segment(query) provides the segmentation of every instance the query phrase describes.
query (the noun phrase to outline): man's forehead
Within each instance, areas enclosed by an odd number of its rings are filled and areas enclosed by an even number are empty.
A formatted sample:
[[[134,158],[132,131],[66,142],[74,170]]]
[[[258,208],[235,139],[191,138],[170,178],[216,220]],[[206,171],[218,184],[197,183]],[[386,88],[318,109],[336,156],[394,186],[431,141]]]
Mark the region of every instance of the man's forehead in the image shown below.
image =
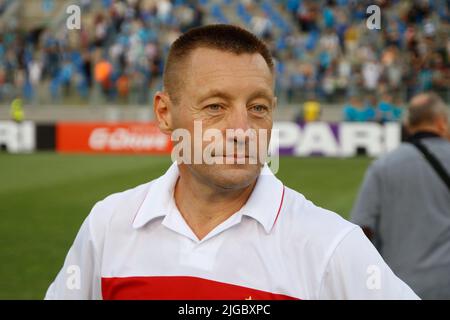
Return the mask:
[[[259,77],[271,82],[272,80],[272,73],[264,58],[258,53],[245,53],[237,54],[232,52],[222,51],[215,49],[199,47],[201,48],[194,49],[188,60],[188,72],[192,74],[195,78],[213,78],[226,76],[243,77]]]

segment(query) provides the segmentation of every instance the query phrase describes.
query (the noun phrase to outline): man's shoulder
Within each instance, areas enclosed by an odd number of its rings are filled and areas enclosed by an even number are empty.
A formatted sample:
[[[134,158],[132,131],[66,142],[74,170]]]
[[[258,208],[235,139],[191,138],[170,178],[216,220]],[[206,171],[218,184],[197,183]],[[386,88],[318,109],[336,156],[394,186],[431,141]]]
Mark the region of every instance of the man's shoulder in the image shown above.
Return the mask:
[[[323,208],[315,204],[300,193],[290,188],[286,188],[286,207],[283,213],[285,215],[284,219],[279,219],[282,224],[282,228],[288,229],[294,240],[305,241],[312,243],[322,244],[328,246],[333,243],[336,243],[352,230],[358,227],[333,211]]]
[[[390,166],[396,163],[402,164],[407,159],[411,159],[411,157],[418,153],[417,152],[414,145],[408,142],[402,142],[397,148],[382,155],[377,159],[373,162],[373,166],[376,167]]]
[[[107,196],[103,199],[94,204],[89,216],[91,227],[95,229],[103,228],[109,224],[114,215],[120,212],[121,216],[126,219],[129,218],[132,220],[140,205],[144,200],[147,193],[151,186],[157,179],[155,179],[126,190],[114,193]]]
[[[435,138],[431,138],[423,139],[423,143],[429,150],[432,154],[444,163],[444,164],[449,163],[450,155],[450,141],[446,139],[439,137],[433,137]]]
[[[423,162],[423,157],[418,149],[410,142],[402,142],[397,148],[381,156],[372,163],[370,167],[372,171],[383,172],[387,169],[391,171],[394,169],[407,169],[415,163],[414,158],[417,161]],[[422,141],[439,159],[443,157],[450,157],[450,142],[441,138],[427,138]]]
[[[368,168],[368,171],[377,175],[384,174],[387,172],[391,173],[392,171],[401,170],[412,165],[415,158],[420,159],[418,151],[414,145],[408,142],[402,142],[398,147],[380,156],[371,162]]]

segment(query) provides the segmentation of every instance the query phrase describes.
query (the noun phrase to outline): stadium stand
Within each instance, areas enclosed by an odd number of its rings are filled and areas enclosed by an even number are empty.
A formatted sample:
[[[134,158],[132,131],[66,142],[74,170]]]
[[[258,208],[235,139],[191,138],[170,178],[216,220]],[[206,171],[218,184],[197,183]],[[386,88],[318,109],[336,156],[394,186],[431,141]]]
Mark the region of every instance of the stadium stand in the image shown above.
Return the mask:
[[[0,104],[8,105],[14,99],[21,96],[27,105],[99,105],[103,104],[128,105],[149,104],[154,92],[160,88],[164,58],[172,41],[181,33],[193,27],[211,23],[229,23],[238,24],[251,30],[266,41],[275,57],[278,76],[276,87],[281,104],[303,103],[311,93],[323,104],[336,104],[346,108],[343,114],[344,119],[358,107],[351,104],[360,99],[362,104],[381,109],[392,106],[390,120],[398,120],[400,107],[412,96],[421,91],[434,90],[449,102],[450,72],[449,62],[450,52],[450,11],[448,1],[439,0],[419,1],[375,1],[381,7],[382,21],[381,30],[369,30],[366,25],[366,8],[372,1],[338,0],[334,1],[288,0],[214,0],[208,1],[170,0],[80,0],[74,1],[56,0],[18,1],[2,0],[0,6]],[[81,8],[81,30],[68,30],[65,25],[68,16],[64,9],[70,4],[78,4]]]

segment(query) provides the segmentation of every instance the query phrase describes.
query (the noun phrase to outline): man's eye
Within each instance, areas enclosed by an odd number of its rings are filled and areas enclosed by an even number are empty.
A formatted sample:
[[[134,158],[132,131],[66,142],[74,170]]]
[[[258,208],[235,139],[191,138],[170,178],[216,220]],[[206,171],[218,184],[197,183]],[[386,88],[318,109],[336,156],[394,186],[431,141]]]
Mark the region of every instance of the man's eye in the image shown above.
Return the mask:
[[[211,111],[220,111],[222,108],[222,106],[218,104],[211,104],[207,106],[206,105],[206,109],[210,110]]]
[[[255,105],[251,107],[251,110],[256,112],[260,113],[268,111],[268,107],[264,105]]]

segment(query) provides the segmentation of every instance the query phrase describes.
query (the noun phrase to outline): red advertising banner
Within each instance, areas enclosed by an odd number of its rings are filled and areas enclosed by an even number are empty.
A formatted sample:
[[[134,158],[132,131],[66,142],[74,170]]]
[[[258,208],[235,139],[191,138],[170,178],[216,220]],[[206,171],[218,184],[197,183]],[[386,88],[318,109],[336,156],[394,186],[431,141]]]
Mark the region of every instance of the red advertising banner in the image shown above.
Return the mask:
[[[56,151],[63,153],[133,153],[156,154],[170,154],[172,147],[172,143],[169,136],[161,132],[155,123],[124,122],[118,123],[84,122],[61,122],[56,124]]]

